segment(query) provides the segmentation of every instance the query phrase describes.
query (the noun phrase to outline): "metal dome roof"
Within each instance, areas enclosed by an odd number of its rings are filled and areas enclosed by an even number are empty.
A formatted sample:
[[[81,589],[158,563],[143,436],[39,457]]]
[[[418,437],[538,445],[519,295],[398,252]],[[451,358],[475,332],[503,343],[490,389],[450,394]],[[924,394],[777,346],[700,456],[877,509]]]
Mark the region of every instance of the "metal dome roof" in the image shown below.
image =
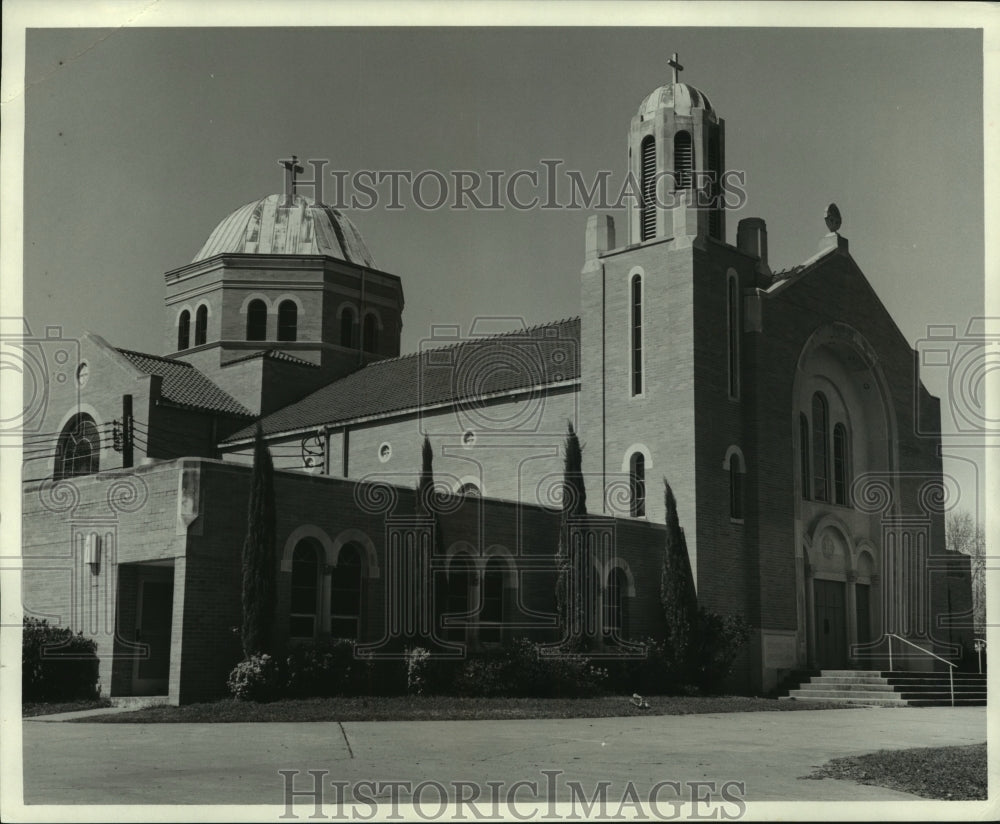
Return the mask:
[[[690,115],[693,109],[701,108],[714,116],[714,110],[707,96],[695,87],[685,83],[677,82],[660,86],[644,99],[639,108],[638,115],[643,119],[653,116],[659,108],[672,108],[676,114],[685,115]]]
[[[324,255],[374,268],[373,259],[359,231],[344,214],[327,205],[316,205],[312,199],[298,194],[293,195],[291,204],[285,208],[285,195],[273,194],[262,199],[246,204],[235,211],[218,224],[194,258],[193,263],[224,253],[259,254]]]

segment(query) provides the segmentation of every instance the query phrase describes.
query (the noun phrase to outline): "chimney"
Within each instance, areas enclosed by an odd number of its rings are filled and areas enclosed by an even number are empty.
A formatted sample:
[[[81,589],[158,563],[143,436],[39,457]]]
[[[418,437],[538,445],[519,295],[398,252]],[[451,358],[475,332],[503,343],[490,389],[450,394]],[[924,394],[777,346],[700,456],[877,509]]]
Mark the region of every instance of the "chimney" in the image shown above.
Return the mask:
[[[762,269],[768,269],[768,254],[766,225],[764,219],[756,217],[741,219],[738,224],[737,235],[737,247],[741,251],[760,260]]]
[[[585,261],[592,261],[609,250],[615,248],[615,229],[614,218],[609,215],[601,215],[595,214],[588,217],[586,231],[586,246]]]

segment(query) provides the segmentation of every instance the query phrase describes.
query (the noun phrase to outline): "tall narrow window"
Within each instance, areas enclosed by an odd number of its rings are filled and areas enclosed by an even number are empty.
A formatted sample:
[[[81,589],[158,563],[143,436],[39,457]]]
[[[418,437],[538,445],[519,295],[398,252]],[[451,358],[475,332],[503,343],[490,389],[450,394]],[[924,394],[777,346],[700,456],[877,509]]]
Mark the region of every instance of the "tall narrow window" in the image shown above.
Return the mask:
[[[319,597],[319,557],[320,549],[313,539],[306,539],[298,543],[293,551],[291,580],[289,634],[293,639],[312,639],[316,637]]]
[[[632,384],[632,395],[640,395],[643,390],[642,357],[643,359],[642,340],[642,277],[636,274],[631,281],[631,362]]]
[[[605,591],[603,615],[603,630],[605,635],[611,639],[624,640],[628,638],[629,634],[627,604],[625,596],[627,588],[627,580],[623,570],[616,567],[609,574]]]
[[[256,299],[251,301],[247,308],[246,337],[248,341],[262,341],[267,339],[267,304],[262,300]]]
[[[846,428],[841,422],[834,427],[833,440],[834,466],[834,499],[836,504],[847,505],[847,489],[850,481],[848,467],[848,442]]]
[[[686,131],[678,131],[674,137],[674,163],[675,189],[679,190],[693,188],[694,152],[690,133]]]
[[[635,452],[630,459],[630,485],[631,496],[630,516],[635,517],[644,517],[646,510],[645,467],[645,457],[641,452]]]
[[[450,625],[446,630],[446,635],[453,640],[462,640],[465,636],[464,618],[457,617],[470,612],[470,591],[475,571],[471,557],[467,553],[463,552],[456,555],[452,560],[449,566],[447,612],[454,614],[453,618],[458,619],[458,623]]]
[[[727,323],[728,345],[728,394],[731,399],[738,399],[740,391],[739,332],[739,299],[738,286],[736,277],[729,277],[727,283]]]
[[[480,616],[480,640],[485,643],[498,643],[502,642],[503,609],[504,561],[498,558],[492,558],[487,562],[483,582],[483,604]]]
[[[207,339],[208,307],[203,304],[196,310],[195,335],[195,345],[197,346],[205,344]]]
[[[352,348],[355,346],[354,317],[354,313],[351,308],[345,307],[342,311],[340,317],[340,346],[347,348]]]
[[[356,543],[348,543],[341,548],[337,565],[332,571],[331,582],[331,634],[335,637],[355,640],[359,638],[362,609],[362,597],[363,577],[361,548]]]
[[[177,351],[188,349],[190,345],[190,313],[187,309],[181,313],[178,322]]]
[[[363,332],[363,345],[364,351],[371,352],[375,352],[378,347],[378,328],[377,319],[374,314],[369,313],[364,317]]]
[[[734,453],[730,456],[729,471],[730,511],[730,518],[734,520],[744,520],[744,493],[743,486],[744,470],[740,456]]]
[[[804,413],[800,413],[799,418],[799,445],[801,494],[804,499],[808,500],[810,497],[811,482],[810,477],[810,449],[809,426],[808,419]]]
[[[278,340],[292,342],[297,341],[297,304],[291,300],[285,300],[280,303],[278,309]]]
[[[828,444],[829,440],[828,421],[828,404],[823,394],[818,392],[813,395],[812,406],[812,437],[813,489],[814,499],[818,501],[829,501],[829,465]]]
[[[78,414],[67,423],[57,441],[54,471],[54,479],[59,479],[91,474],[98,472],[101,447],[99,433],[93,418],[86,414]]]
[[[653,238],[656,232],[656,162],[655,141],[652,136],[648,136],[641,142],[641,181],[640,185],[642,202],[640,210],[640,240],[647,240]]]

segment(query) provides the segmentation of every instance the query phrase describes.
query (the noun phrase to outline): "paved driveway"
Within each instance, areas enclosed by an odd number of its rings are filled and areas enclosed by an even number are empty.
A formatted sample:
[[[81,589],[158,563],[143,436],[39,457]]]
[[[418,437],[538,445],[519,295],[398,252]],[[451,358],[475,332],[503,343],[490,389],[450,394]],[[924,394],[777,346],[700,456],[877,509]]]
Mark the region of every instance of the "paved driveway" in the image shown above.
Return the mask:
[[[601,781],[608,781],[609,815],[615,814],[631,783],[643,804],[658,781],[680,782],[660,787],[661,815],[669,815],[671,798],[713,797],[703,812],[738,812],[737,797],[750,801],[916,801],[914,796],[843,781],[802,778],[832,757],[891,748],[978,743],[986,739],[986,708],[871,708],[815,711],[742,713],[616,719],[268,724],[94,724],[31,719],[23,721],[25,801],[31,804],[284,804],[286,780],[278,770],[300,771],[290,777],[297,791],[313,787],[308,770],[326,771],[321,779],[350,782],[383,781],[433,782],[469,799],[477,790],[453,784],[457,781],[471,782],[481,790],[479,809],[488,811],[491,791],[504,800],[515,780],[536,781],[536,797],[544,803],[553,782],[560,802],[574,800],[569,782],[577,782],[589,800]],[[437,806],[439,789],[428,784],[420,799],[432,815]],[[368,786],[367,794],[389,802],[393,788]],[[533,798],[530,786],[515,788],[515,800]],[[337,798],[329,786],[322,799],[331,806]],[[488,790],[489,782],[504,783],[496,790]],[[406,788],[394,791],[410,801]],[[688,782],[710,782],[692,788]]]

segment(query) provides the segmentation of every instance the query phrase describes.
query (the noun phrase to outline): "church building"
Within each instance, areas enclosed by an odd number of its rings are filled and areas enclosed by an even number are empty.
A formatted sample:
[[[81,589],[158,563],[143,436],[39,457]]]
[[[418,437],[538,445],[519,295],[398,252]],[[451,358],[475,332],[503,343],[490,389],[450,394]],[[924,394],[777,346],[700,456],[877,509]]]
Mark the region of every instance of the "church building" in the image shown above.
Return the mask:
[[[239,660],[240,572],[255,429],[260,425],[277,469],[278,634],[283,646],[328,637],[355,638],[375,654],[403,627],[422,626],[460,653],[520,636],[558,640],[554,585],[567,421],[580,435],[599,593],[592,607],[610,655],[621,641],[663,635],[658,576],[664,543],[664,477],[675,493],[701,607],[742,616],[754,630],[732,688],[760,694],[799,669],[885,668],[886,635],[891,632],[952,659],[970,644],[968,561],[945,551],[939,437],[926,434],[940,407],[920,382],[915,354],[850,253],[837,207],[816,201],[818,247],[813,257],[782,271],[771,269],[765,220],[743,216],[731,232],[724,193],[726,124],[705,93],[679,79],[675,57],[673,78],[643,99],[628,127],[626,167],[641,190],[620,225],[604,214],[587,218],[578,316],[506,333],[435,325],[420,352],[400,352],[406,274],[384,272],[347,215],[299,193],[292,159],[286,190],[238,207],[212,230],[192,261],[166,272],[162,343],[154,354],[121,349],[90,332],[76,345],[55,339],[47,393],[24,443],[24,610],[97,639],[103,691],[111,696],[160,694],[174,704],[220,695],[229,669]],[[432,446],[439,505],[436,540],[422,541],[415,496],[425,436]],[[429,614],[412,614],[397,560],[409,551],[421,556]]]

